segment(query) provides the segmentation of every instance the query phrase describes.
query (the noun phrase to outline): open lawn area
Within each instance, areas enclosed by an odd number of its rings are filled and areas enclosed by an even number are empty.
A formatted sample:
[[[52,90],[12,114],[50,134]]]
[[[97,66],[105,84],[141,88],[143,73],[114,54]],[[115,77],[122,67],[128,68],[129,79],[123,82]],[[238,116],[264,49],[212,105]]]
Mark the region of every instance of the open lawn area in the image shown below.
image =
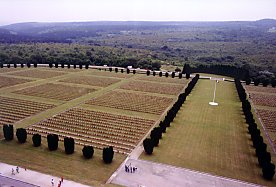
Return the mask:
[[[234,83],[228,82],[219,82],[217,85],[216,100],[219,104],[218,106],[210,106],[208,103],[213,99],[214,81],[206,80],[199,80],[191,94],[190,94],[174,120],[160,142],[158,147],[153,150],[153,155],[148,156],[143,153],[139,158],[153,161],[204,172],[246,181],[263,185],[271,186],[275,186],[276,180],[270,182],[266,181],[261,177],[262,173],[261,169],[258,165],[257,157],[255,155],[255,151],[253,147],[241,109],[241,103],[238,97]],[[273,158],[275,164],[275,154]]]
[[[54,176],[62,176],[66,179],[75,181],[84,184],[95,186],[100,186],[104,184],[116,169],[120,166],[121,162],[125,159],[126,155],[115,153],[113,161],[111,164],[105,164],[102,159],[102,151],[94,148],[95,152],[93,158],[88,160],[84,159],[81,152],[82,147],[76,145],[75,153],[72,155],[66,155],[64,151],[63,142],[61,142],[57,151],[49,151],[47,147],[47,143],[45,139],[42,140],[43,145],[40,147],[33,147],[31,138],[29,138],[28,142],[24,144],[20,144],[15,140],[9,142],[2,140],[0,142],[0,162],[16,165],[25,168],[37,171],[48,174]]]

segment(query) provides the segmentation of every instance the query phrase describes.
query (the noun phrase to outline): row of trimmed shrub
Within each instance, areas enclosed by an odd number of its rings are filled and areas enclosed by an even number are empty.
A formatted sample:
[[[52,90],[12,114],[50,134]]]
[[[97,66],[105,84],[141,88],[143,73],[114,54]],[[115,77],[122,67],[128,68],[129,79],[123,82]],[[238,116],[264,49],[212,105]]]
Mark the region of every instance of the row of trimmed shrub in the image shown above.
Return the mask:
[[[47,137],[48,148],[50,151],[54,151],[58,149],[58,143],[59,139],[58,135],[54,134],[48,134]],[[68,154],[73,154],[75,149],[75,142],[73,138],[69,137],[65,137],[64,139],[64,143],[65,153]],[[111,163],[113,159],[114,155],[113,147],[111,145],[110,147],[104,148],[103,151],[103,159],[105,163]],[[9,141],[13,140],[14,136],[14,132],[13,125],[4,125],[3,128],[4,136],[5,140]],[[27,133],[26,129],[22,128],[18,128],[17,130],[16,128],[16,136],[18,140],[18,142],[23,143],[25,143],[27,139]],[[94,148],[91,146],[84,146],[82,150],[83,156],[88,159],[92,158],[94,153]],[[34,147],[39,147],[41,144],[41,135],[39,134],[33,134],[32,139]]]
[[[184,93],[183,93],[179,95],[177,100],[172,107],[167,113],[163,121],[160,122],[158,127],[156,127],[152,130],[150,134],[150,138],[146,138],[143,142],[143,146],[146,153],[147,154],[151,155],[153,152],[154,147],[158,146],[159,142],[159,141],[162,137],[162,133],[165,133],[167,127],[170,127],[170,123],[173,122],[173,121],[176,116],[177,112],[178,112],[185,101],[187,96],[189,95],[196,84],[199,78],[199,77],[198,73],[190,82],[186,88]]]
[[[267,87],[270,83],[272,87],[275,87],[276,85],[276,80],[275,78],[271,78],[271,80],[267,79],[257,79],[259,78],[252,79],[248,78],[247,80],[246,78],[246,85],[250,85],[252,81],[254,85],[257,86],[261,83],[262,83],[263,87]]]
[[[268,180],[272,180],[275,173],[275,166],[271,161],[271,156],[270,152],[267,151],[267,146],[264,142],[259,129],[258,128],[256,123],[255,122],[254,117],[251,111],[251,105],[247,98],[245,90],[242,85],[240,81],[241,80],[235,79],[235,83],[239,97],[242,103],[242,109],[244,113],[246,121],[248,125],[248,130],[251,136],[251,139],[253,143],[258,161],[259,165],[262,169],[263,177]]]
[[[26,65],[29,69],[31,66],[31,62],[30,64],[29,62],[25,64],[23,63],[20,64],[21,69],[22,68]],[[0,63],[0,68],[4,68],[4,64],[2,63]],[[12,67],[17,68],[17,64],[16,63],[12,65],[14,66]],[[37,63],[35,63],[32,65],[36,68],[37,67]],[[11,66],[11,64],[7,64],[7,68],[10,68]]]

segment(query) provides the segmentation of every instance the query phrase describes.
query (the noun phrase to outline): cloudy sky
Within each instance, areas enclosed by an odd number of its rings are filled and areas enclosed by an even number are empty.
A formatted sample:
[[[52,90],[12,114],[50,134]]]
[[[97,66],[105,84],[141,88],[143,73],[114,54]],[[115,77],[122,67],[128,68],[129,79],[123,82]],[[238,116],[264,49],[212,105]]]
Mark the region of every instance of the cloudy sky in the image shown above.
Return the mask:
[[[276,19],[276,0],[0,0],[0,25],[21,22],[48,22],[79,21],[134,21],[132,20],[141,21],[222,21],[245,20],[255,20],[267,18],[271,18]]]

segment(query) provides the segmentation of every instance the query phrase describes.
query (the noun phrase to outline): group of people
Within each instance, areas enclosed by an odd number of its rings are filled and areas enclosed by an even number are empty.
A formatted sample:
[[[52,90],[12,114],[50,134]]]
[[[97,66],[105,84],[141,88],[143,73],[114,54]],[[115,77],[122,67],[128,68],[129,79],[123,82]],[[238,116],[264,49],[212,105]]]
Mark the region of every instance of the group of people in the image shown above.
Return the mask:
[[[64,178],[62,177],[61,177],[58,184],[58,187],[61,187],[61,185],[63,182]],[[52,177],[51,182],[52,186],[54,186],[54,179]]]
[[[15,175],[15,170],[17,174],[18,173],[19,175],[19,168],[18,165],[14,171],[14,168],[12,168],[12,175]],[[26,172],[26,167],[25,170]]]
[[[137,169],[137,167],[131,166],[131,162],[128,166],[126,164],[125,167],[125,172],[130,173],[135,173],[135,172]]]

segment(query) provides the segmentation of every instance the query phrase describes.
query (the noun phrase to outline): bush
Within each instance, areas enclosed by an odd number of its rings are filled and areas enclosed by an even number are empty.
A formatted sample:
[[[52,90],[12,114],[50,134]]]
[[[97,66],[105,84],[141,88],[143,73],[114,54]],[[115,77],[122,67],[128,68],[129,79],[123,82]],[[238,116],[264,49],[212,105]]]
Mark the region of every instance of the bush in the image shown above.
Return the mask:
[[[153,72],[153,76],[156,76],[156,72],[154,70]]]
[[[257,86],[259,85],[260,81],[259,79],[254,79],[254,85]]]
[[[64,146],[66,154],[70,154],[74,153],[74,145],[75,143],[73,138],[69,137],[65,137],[64,140]]]
[[[83,156],[88,159],[92,158],[94,153],[94,148],[91,146],[84,146],[82,150]]]
[[[58,63],[55,63],[55,68],[58,68]]]
[[[165,77],[168,77],[169,75],[169,73],[167,71],[165,74]]]
[[[16,131],[16,135],[19,142],[21,143],[25,143],[27,138],[27,133],[26,129],[22,128],[18,128]]]
[[[118,72],[118,68],[116,66],[115,71],[117,74]]]
[[[275,173],[275,165],[271,163],[266,163],[263,167],[262,169],[263,177],[268,180],[272,180]]]
[[[134,68],[133,73],[134,74],[136,74],[136,70]]]
[[[104,148],[103,151],[103,159],[105,163],[111,163],[113,159],[114,153],[113,148],[111,145],[110,147]]]
[[[175,72],[172,72],[172,78],[176,77],[175,76]]]
[[[37,68],[37,63],[35,61],[34,66],[34,68]]]
[[[124,71],[124,69],[121,69],[121,73],[125,72]]]
[[[68,63],[67,66],[68,69],[70,69],[70,63]]]
[[[14,64],[14,68],[17,68],[17,64],[15,62]]]
[[[88,69],[89,68],[89,64],[87,62],[85,65],[85,69]]]
[[[73,68],[76,69],[76,64],[75,65],[74,63]]]
[[[130,71],[127,67],[127,74],[131,73],[130,72]]]
[[[28,62],[27,65],[28,69],[29,68],[31,67],[31,63]]]
[[[146,70],[148,71],[146,73],[148,77],[150,74],[150,70]]]
[[[61,63],[61,68],[64,68],[64,63]]]
[[[162,72],[160,70],[159,75],[159,77],[162,77]]]
[[[51,63],[49,63],[49,67],[52,68],[53,66],[53,64]]]
[[[7,64],[7,68],[10,68],[10,64]]]
[[[5,140],[9,141],[13,139],[14,136],[13,125],[9,125],[5,124],[4,126],[3,124],[3,132]]]
[[[109,71],[112,72],[112,67],[111,68],[110,66]]]
[[[0,63],[0,68],[3,68],[4,67],[2,63]]]
[[[182,73],[180,71],[179,75],[179,79],[183,78],[182,77]]]
[[[250,85],[251,81],[251,79],[249,78],[247,79],[246,80],[246,85]]]
[[[25,67],[24,66],[23,62],[22,64],[21,62],[21,68]]]
[[[58,140],[59,142],[58,135],[54,134],[48,134],[47,137],[48,147],[50,151],[52,151],[57,150],[58,146]]]
[[[39,147],[41,144],[41,135],[39,134],[34,134],[32,137],[32,139],[34,147]]]
[[[79,69],[82,69],[82,65],[83,64],[79,63]]]
[[[146,154],[151,155],[153,152],[154,146],[152,140],[148,138],[146,138],[143,142],[143,146],[146,153]]]

